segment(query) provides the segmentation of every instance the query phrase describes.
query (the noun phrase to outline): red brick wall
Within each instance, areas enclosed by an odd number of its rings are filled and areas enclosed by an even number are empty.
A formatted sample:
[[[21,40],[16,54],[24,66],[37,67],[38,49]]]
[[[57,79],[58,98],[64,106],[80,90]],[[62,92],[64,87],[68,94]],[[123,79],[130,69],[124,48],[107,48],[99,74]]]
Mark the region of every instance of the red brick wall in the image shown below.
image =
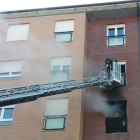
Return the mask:
[[[87,44],[88,44],[87,48],[86,71],[87,76],[96,76],[99,74],[99,70],[104,64],[104,60],[108,57],[112,59],[121,60],[126,60],[127,85],[125,86],[119,87],[111,91],[107,92],[103,90],[98,87],[93,87],[86,90],[85,96],[84,121],[83,140],[140,140],[140,84],[139,61],[139,53],[138,40],[138,36],[137,17],[132,17],[130,18],[125,18],[105,19],[89,21],[87,27],[88,25],[87,36]],[[124,133],[120,133],[108,134],[105,133],[105,117],[103,114],[94,112],[94,111],[89,109],[89,103],[92,107],[93,102],[92,98],[87,98],[87,93],[95,94],[95,92],[98,92],[105,96],[110,100],[127,100],[127,113],[128,121],[127,126],[128,132]],[[122,47],[106,47],[106,31],[107,25],[113,25],[115,24],[125,24],[126,46]]]

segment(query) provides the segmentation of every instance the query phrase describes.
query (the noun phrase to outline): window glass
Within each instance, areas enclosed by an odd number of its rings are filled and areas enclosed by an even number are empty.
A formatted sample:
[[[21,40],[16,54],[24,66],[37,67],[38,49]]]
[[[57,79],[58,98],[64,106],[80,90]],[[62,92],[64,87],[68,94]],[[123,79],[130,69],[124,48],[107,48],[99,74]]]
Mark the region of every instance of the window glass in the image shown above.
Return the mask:
[[[117,32],[118,37],[120,35],[124,35],[124,28],[119,28],[118,27]]]
[[[0,76],[5,76],[9,75],[8,71],[7,73],[0,73]]]
[[[13,117],[14,108],[5,108],[3,119],[12,119]]]
[[[1,117],[1,113],[2,109],[0,109],[0,115]]]
[[[70,33],[66,33],[68,34],[64,33],[60,34],[61,33],[55,35],[55,41],[58,42],[67,42],[72,40],[72,34]]]
[[[119,46],[124,45],[124,38],[122,37],[109,37],[108,40],[108,46]]]
[[[63,67],[63,71],[69,71],[70,70],[70,66],[68,65],[64,65]]]
[[[56,82],[67,81],[69,77],[69,73],[63,72],[59,72],[57,73],[52,73],[51,78],[51,82]]]
[[[45,129],[64,129],[65,122],[65,118],[47,118],[46,120]]]
[[[115,29],[109,29],[109,36],[115,36]]]
[[[60,66],[53,66],[53,71],[60,71]]]
[[[121,75],[122,73],[121,77],[121,81],[120,85],[123,86],[127,85],[126,84],[126,74],[125,76],[126,72],[126,62],[124,61],[119,61],[121,62],[117,62],[121,65]]]
[[[12,72],[12,75],[20,75],[22,73],[20,72]]]

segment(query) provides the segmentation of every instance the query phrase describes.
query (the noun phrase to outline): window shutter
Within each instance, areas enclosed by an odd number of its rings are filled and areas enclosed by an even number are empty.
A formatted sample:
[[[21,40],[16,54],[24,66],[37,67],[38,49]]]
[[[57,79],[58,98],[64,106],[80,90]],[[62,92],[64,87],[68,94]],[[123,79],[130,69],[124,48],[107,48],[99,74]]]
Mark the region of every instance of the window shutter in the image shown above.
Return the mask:
[[[53,58],[51,62],[51,66],[58,66],[67,65],[71,65],[71,57],[64,57],[60,58]]]
[[[27,40],[28,32],[29,28],[29,24],[21,24],[17,25],[9,25],[7,34],[6,41],[12,41],[23,40]]]
[[[9,61],[5,62],[1,62],[0,65],[0,73],[9,72],[20,72],[22,67],[22,61]]]
[[[57,21],[55,25],[55,32],[62,32],[73,31],[74,29],[74,20],[71,20],[67,21]]]
[[[60,115],[67,115],[68,103],[68,98],[60,98],[56,99],[49,99],[47,100],[46,109],[46,116],[50,116],[57,115],[55,116]]]

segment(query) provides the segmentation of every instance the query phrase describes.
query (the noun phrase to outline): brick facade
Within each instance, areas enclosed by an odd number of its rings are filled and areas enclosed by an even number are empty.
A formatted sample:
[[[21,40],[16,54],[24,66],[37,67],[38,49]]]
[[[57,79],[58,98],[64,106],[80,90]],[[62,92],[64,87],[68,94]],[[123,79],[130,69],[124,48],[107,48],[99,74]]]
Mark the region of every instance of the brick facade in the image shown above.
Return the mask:
[[[70,14],[72,15],[50,16],[30,18],[26,18],[6,20],[0,20],[0,51],[1,53],[0,57],[0,61],[15,60],[23,60],[23,64],[21,74],[21,78],[18,80],[12,80],[0,81],[0,88],[15,87],[25,85],[35,84],[40,83],[46,83],[50,82],[50,78],[51,58],[58,57],[64,57],[68,56],[72,57],[72,62],[71,66],[70,79],[79,79],[83,78],[83,71],[84,51],[85,43],[84,45],[85,35],[85,24],[86,18],[85,14]],[[0,140],[36,140],[61,140],[79,140],[82,134],[80,133],[81,125],[81,105],[82,91],[78,90],[73,92],[60,95],[53,96],[48,98],[53,98],[68,97],[68,113],[66,123],[66,130],[43,131],[43,122],[45,113],[46,105],[46,98],[41,98],[36,101],[22,104],[15,105],[15,110],[12,125],[0,126]],[[53,42],[55,26],[55,21],[68,20],[72,20],[74,19],[74,25],[73,42],[65,43],[57,43]],[[22,23],[30,23],[28,38],[26,41],[19,41],[7,42],[5,41],[7,30],[9,24],[19,24]]]
[[[87,27],[88,28],[87,35],[87,54],[86,62],[87,60],[86,71],[86,75],[89,77],[98,75],[99,69],[103,67],[105,59],[109,57],[114,60],[126,60],[127,86],[120,86],[113,90],[108,92],[103,90],[98,87],[89,88],[85,92],[84,97],[85,101],[84,112],[84,121],[83,140],[120,140],[139,140],[140,134],[140,119],[139,102],[140,98],[139,93],[140,89],[139,84],[140,77],[139,68],[139,57],[138,34],[138,25],[136,17],[131,17],[127,18],[120,18],[108,19],[104,19],[89,21]],[[91,96],[96,93],[100,93],[104,96],[111,101],[118,100],[127,100],[127,115],[128,119],[127,122],[127,126],[128,132],[122,133],[106,134],[105,121],[105,116],[101,113],[97,113],[90,109],[88,104],[93,105],[93,98],[88,98],[88,93],[91,93]],[[106,31],[107,25],[114,25],[116,24],[125,24],[126,46],[106,47]]]

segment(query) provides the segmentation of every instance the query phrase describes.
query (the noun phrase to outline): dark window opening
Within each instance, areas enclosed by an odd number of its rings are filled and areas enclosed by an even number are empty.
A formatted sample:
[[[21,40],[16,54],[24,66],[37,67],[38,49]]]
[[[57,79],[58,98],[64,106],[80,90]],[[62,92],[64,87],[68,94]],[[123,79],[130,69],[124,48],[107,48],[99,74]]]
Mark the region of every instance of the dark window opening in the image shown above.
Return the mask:
[[[125,64],[121,65],[121,73],[124,74],[125,74]]]
[[[127,116],[126,107],[127,101],[108,101],[107,103],[110,108],[110,111],[112,112],[109,112],[106,118],[106,133],[112,133],[123,132],[127,132]]]

